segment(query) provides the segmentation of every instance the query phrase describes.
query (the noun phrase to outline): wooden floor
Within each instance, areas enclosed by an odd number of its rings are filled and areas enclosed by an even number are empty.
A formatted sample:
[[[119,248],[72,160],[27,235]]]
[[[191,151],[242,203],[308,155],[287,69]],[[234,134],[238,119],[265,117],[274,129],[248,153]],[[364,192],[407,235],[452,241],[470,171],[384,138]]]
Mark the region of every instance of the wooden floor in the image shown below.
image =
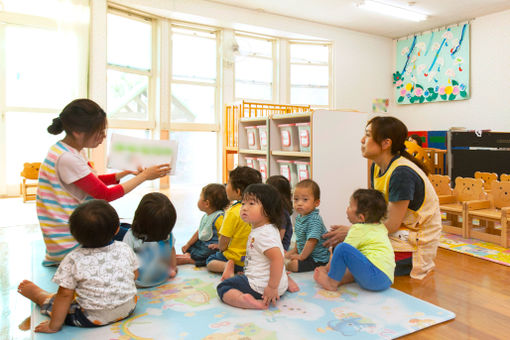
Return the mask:
[[[403,339],[452,339],[456,340],[467,339],[510,339],[510,267],[505,266],[448,250],[439,248],[436,260],[436,270],[423,280],[415,280],[408,277],[396,277],[392,287],[416,297],[456,313],[456,318],[447,322],[433,326],[402,338]]]

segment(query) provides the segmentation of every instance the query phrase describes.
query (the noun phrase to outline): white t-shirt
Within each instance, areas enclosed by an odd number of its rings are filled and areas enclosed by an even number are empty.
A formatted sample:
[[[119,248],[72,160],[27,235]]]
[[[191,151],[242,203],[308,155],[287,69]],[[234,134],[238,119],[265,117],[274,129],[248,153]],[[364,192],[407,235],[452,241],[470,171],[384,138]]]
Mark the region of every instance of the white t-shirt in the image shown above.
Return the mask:
[[[112,244],[99,248],[77,248],[67,254],[60,264],[53,278],[53,282],[64,288],[75,290],[78,304],[85,310],[110,310],[134,300],[137,290],[135,284],[134,272],[139,266],[138,260],[132,249],[126,244],[115,240]]]
[[[279,232],[279,231],[273,224],[267,224],[257,228],[253,228],[248,238],[246,250],[245,271],[245,275],[248,279],[251,288],[261,294],[263,294],[264,290],[267,286],[270,274],[270,263],[269,258],[264,255],[265,251],[275,247],[279,249],[283,258],[284,252]],[[283,295],[288,287],[288,280],[285,268],[283,265],[282,274],[278,289],[278,295]]]
[[[64,152],[57,160],[55,166],[59,181],[63,188],[74,197],[80,201],[84,201],[88,194],[72,183],[85,177],[93,171],[88,164],[88,160],[85,153],[85,150],[78,151],[67,144],[63,143],[71,152]]]

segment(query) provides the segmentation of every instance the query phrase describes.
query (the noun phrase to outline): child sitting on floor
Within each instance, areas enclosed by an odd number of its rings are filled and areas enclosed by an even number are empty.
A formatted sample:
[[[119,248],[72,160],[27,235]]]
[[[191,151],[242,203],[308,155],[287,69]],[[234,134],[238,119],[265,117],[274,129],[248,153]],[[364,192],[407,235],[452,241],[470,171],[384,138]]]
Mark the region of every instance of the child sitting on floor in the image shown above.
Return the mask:
[[[280,234],[284,250],[286,251],[289,249],[291,240],[293,233],[293,229],[292,222],[290,216],[293,212],[291,200],[291,186],[287,178],[283,176],[279,175],[274,175],[267,179],[266,183],[276,188],[281,196],[283,207],[283,213],[284,217],[283,223],[280,229]]]
[[[226,190],[227,196],[230,201],[234,201],[231,206],[226,212],[222,226],[219,232],[219,251],[209,257],[206,261],[208,270],[212,272],[223,273],[228,260],[234,263],[235,272],[242,271],[246,252],[246,243],[251,230],[250,224],[243,221],[240,216],[241,200],[243,196],[243,192],[246,187],[251,184],[258,183],[262,181],[260,172],[247,166],[239,166],[230,172]]]
[[[315,281],[325,289],[335,291],[340,285],[355,281],[363,288],[372,291],[379,291],[384,290],[391,286],[394,278],[395,261],[393,249],[389,240],[387,228],[380,221],[386,216],[387,206],[383,193],[372,189],[358,189],[353,194],[346,212],[349,220],[353,224],[350,228],[344,242],[335,247],[331,261],[328,266],[316,268],[314,275]]]
[[[113,207],[103,200],[91,200],[79,205],[72,213],[69,220],[71,235],[82,245],[68,253],[60,264],[53,278],[53,282],[59,285],[57,293],[52,294],[42,289],[31,281],[25,280],[19,284],[18,292],[38,305],[41,309],[41,313],[50,316],[50,320],[43,322],[35,327],[35,332],[54,333],[60,330],[63,324],[81,327],[94,327],[109,324],[126,318],[134,311],[136,304],[136,292],[135,279],[137,275],[138,261],[132,250],[126,244],[112,240],[119,229],[119,218]]]
[[[157,192],[153,192],[145,195],[140,202],[135,212],[131,229],[128,230],[123,240],[126,243],[134,250],[140,262],[139,275],[135,283],[139,287],[150,287],[159,285],[167,281],[169,277],[172,278],[177,274],[177,266],[176,253],[174,248],[175,240],[171,232],[176,222],[176,211],[173,205],[166,195]]]
[[[227,197],[225,186],[220,184],[208,184],[202,190],[197,205],[200,210],[205,213],[201,219],[199,227],[189,240],[182,248],[183,255],[177,255],[177,264],[194,264],[198,267],[205,266],[207,258],[218,250],[218,232],[222,224],[224,216],[224,210],[230,203]]]
[[[248,238],[244,275],[231,276],[234,274],[233,266],[227,266],[224,275],[229,277],[217,286],[218,295],[222,301],[235,307],[251,309],[266,309],[272,301],[274,305],[281,295],[287,290],[288,282],[284,264],[284,252],[278,229],[281,223],[282,213],[282,207],[280,195],[274,187],[266,184],[252,184],[244,190],[241,212],[241,218],[252,226],[252,230]]]
[[[296,218],[294,229],[296,240],[296,245],[284,256],[289,260],[287,263],[287,270],[294,272],[302,272],[313,271],[316,267],[328,264],[330,254],[328,249],[322,245],[324,241],[322,236],[327,230],[317,208],[320,204],[320,189],[317,183],[310,179],[306,179],[298,183],[295,188],[294,195],[294,208],[298,214]]]

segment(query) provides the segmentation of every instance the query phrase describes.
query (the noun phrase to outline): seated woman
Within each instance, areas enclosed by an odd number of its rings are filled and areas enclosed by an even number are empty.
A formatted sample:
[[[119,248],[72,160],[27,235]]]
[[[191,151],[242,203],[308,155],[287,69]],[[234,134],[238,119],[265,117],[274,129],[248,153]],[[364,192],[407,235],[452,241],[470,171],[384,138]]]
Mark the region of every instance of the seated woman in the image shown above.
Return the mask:
[[[423,279],[433,268],[442,227],[438,198],[427,176],[428,172],[425,166],[406,152],[405,142],[407,138],[407,127],[397,118],[380,116],[372,119],[367,123],[365,134],[361,140],[362,146],[362,155],[373,162],[371,169],[371,187],[382,192],[388,202],[388,217],[384,224],[388,230],[391,243],[395,252],[396,267],[395,275],[409,275],[413,278]],[[333,226],[330,232],[322,236],[328,239],[324,246],[334,246],[343,241],[349,229],[347,226]]]

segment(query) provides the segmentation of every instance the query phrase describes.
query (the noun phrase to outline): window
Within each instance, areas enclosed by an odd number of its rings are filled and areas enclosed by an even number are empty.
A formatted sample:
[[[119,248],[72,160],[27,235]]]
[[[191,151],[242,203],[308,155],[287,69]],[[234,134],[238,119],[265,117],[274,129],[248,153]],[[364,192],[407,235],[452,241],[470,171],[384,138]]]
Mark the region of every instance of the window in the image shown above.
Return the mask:
[[[238,99],[252,99],[266,101],[274,101],[275,67],[274,55],[275,39],[258,38],[240,35],[236,35],[235,40],[237,44],[233,44],[232,49],[234,49],[235,63],[235,97]]]
[[[173,123],[218,124],[217,113],[217,89],[218,85],[217,76],[217,41],[215,32],[189,29],[180,27],[172,27],[172,59],[171,112],[170,116]]]
[[[293,104],[309,104],[315,107],[329,107],[330,90],[329,88],[330,78],[330,45],[326,44],[318,44],[290,42],[290,102]]]
[[[148,19],[111,12],[107,17],[107,112],[110,120],[129,120],[144,121],[150,122],[142,128],[153,127],[154,113],[150,111],[151,106],[152,76],[153,63],[152,46],[153,37],[152,22]],[[118,125],[113,121],[112,126]]]

